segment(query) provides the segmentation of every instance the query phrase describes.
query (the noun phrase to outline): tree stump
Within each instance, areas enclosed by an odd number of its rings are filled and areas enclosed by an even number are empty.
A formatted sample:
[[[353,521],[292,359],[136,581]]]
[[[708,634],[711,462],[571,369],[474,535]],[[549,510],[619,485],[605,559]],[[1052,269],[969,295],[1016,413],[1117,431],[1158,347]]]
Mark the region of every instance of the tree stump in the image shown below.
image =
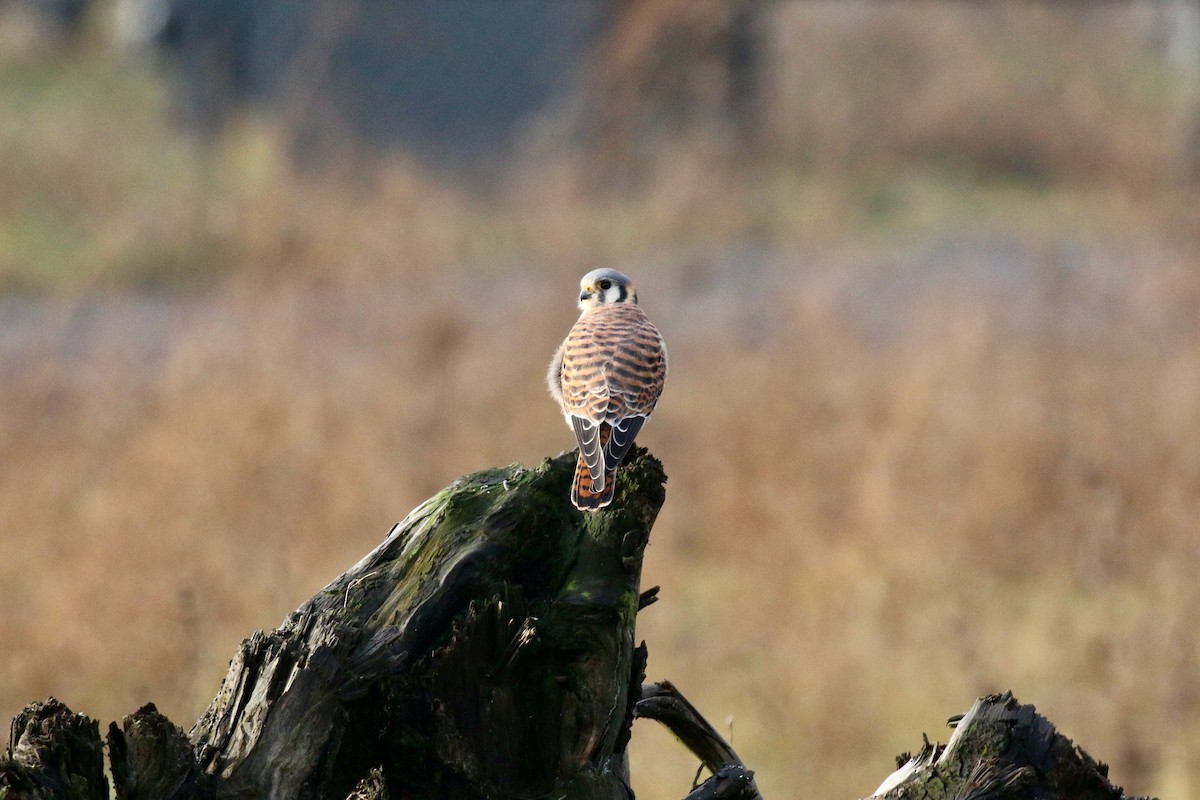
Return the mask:
[[[664,497],[662,464],[641,450],[620,473],[617,502],[606,512],[582,514],[567,501],[575,459],[570,453],[531,469],[515,466],[467,475],[414,510],[374,551],[298,609],[272,634],[258,633],[243,643],[216,698],[189,734],[202,769],[217,777],[216,797],[346,797],[366,780],[404,798],[568,797],[628,799],[626,745],[645,654],[633,645],[643,550]]]
[[[1008,692],[978,699],[967,713],[948,720],[956,728],[947,745],[934,745],[926,737],[922,749],[914,756],[906,753],[897,758],[898,769],[870,796],[879,800],[1075,800],[1124,800],[1123,789],[1108,782],[1108,766],[1095,760],[1055,729],[1054,725],[1029,705],[1022,705]]]
[[[685,800],[761,800],[752,772],[671,683],[643,684],[646,648],[633,646],[636,612],[656,599],[656,590],[638,592],[643,552],[665,493],[661,463],[638,447],[619,471],[616,502],[601,512],[581,514],[567,500],[576,454],[565,454],[531,469],[515,466],[465,476],[415,509],[365,558],[309,600],[270,633],[257,632],[242,643],[213,702],[188,735],[149,704],[108,729],[110,775],[118,800],[225,800],[229,798],[396,800],[526,798],[632,800],[626,748],[634,716],[662,721],[699,757],[712,775]],[[930,746],[882,786],[878,795],[890,798],[1061,798],[1091,800],[1124,796],[1106,781],[1105,770],[1055,732],[1050,723],[1008,697],[982,700],[962,721],[946,749]],[[104,800],[108,795],[98,724],[53,700],[32,704],[13,721],[8,750],[0,760],[0,800]]]

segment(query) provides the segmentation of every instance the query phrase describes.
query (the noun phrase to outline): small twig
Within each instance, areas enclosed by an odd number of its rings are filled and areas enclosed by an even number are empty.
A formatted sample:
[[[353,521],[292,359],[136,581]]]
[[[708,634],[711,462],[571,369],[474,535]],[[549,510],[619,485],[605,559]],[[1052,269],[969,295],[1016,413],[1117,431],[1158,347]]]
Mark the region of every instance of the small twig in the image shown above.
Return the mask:
[[[638,607],[638,612],[659,600],[660,586],[656,585],[642,592],[639,596]]]

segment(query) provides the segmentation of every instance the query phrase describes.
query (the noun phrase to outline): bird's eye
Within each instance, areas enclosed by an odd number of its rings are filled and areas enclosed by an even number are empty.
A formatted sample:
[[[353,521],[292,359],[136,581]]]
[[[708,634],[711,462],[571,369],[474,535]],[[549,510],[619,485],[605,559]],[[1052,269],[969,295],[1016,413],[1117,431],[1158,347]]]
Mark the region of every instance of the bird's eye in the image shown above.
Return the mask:
[[[606,279],[602,280],[598,283],[599,288],[603,291],[609,290],[612,286],[612,282]]]

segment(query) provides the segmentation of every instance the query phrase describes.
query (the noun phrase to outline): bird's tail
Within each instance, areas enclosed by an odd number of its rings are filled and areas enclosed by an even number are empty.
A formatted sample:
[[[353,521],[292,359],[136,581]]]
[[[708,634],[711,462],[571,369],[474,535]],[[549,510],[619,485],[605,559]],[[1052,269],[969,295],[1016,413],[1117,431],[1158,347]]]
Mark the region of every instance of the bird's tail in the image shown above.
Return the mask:
[[[599,483],[593,478],[582,451],[579,456],[571,494],[572,503],[580,510],[596,510],[611,504],[615,490],[615,474],[618,463],[604,464],[603,483]],[[599,427],[599,453],[605,453],[612,431],[608,424],[601,423]]]
[[[610,504],[614,496],[616,467],[606,467],[602,486],[594,481],[584,459],[581,455],[578,460],[571,495],[571,500],[575,507],[581,510],[597,510]]]

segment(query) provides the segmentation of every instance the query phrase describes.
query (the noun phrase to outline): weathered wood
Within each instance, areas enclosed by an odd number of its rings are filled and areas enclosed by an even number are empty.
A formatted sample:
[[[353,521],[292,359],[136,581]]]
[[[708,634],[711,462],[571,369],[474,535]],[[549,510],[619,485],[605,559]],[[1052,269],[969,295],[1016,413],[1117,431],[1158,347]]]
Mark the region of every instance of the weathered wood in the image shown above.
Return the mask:
[[[348,796],[346,800],[390,800],[391,796],[387,789],[386,783],[381,768],[375,767],[359,783],[353,792]]]
[[[215,780],[200,769],[193,749],[185,733],[159,712],[151,702],[123,720],[120,728],[115,722],[110,723],[107,739],[113,784],[117,800],[211,800],[215,795]]]
[[[761,796],[753,780],[754,773],[742,766],[728,765],[717,769],[711,777],[686,796],[685,800],[760,800]]]
[[[413,511],[377,549],[294,612],[276,632],[251,636],[238,651],[219,694],[189,735],[205,771],[219,777],[216,797],[345,797],[353,791],[374,791],[360,782],[376,767],[388,793],[408,798],[552,796],[625,799],[631,796],[625,747],[631,722],[631,675],[640,670],[633,643],[642,554],[663,497],[663,475],[659,461],[640,450],[619,473],[617,503],[601,513],[581,514],[566,501],[575,458],[569,453],[530,470],[517,466],[466,476]]]
[[[956,730],[946,745],[933,745],[926,739],[918,755],[904,754],[897,759],[899,769],[885,780],[870,798],[893,800],[1037,800],[1048,797],[1057,800],[1124,800],[1123,789],[1108,782],[1108,766],[1098,762],[1056,730],[1053,724],[1029,705],[1021,705],[1009,692],[980,698],[964,716],[950,719]]]
[[[56,699],[50,698],[46,703],[33,702],[13,719],[10,729],[10,742],[4,757],[0,759],[0,800],[108,800],[108,784],[104,771],[103,751],[97,722],[81,714],[76,714]]]

